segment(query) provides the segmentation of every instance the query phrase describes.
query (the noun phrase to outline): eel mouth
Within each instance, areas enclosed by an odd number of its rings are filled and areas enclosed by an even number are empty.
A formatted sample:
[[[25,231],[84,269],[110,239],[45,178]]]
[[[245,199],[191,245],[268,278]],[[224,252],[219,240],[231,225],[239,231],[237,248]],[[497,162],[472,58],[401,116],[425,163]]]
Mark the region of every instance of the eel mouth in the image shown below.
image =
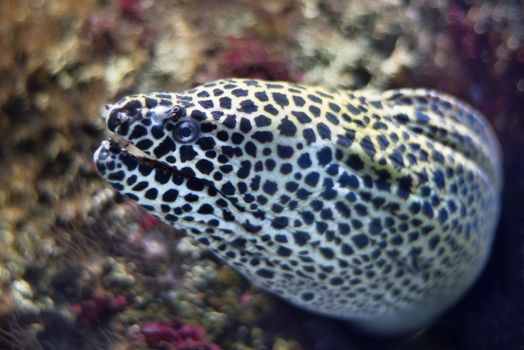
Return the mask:
[[[146,153],[131,143],[117,136],[113,138],[109,138],[102,143],[106,150],[110,152],[113,150],[120,152],[130,157],[139,164],[160,171],[176,176],[178,176],[190,179],[195,177],[185,172],[180,170],[175,167],[157,159]]]

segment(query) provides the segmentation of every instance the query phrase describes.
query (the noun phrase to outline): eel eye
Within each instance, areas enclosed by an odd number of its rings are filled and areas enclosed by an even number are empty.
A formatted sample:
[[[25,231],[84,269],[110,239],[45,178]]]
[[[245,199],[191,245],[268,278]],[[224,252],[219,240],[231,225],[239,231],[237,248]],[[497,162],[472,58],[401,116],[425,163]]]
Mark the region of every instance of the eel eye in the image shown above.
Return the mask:
[[[190,120],[183,120],[176,124],[174,128],[173,134],[176,140],[181,143],[188,143],[193,141],[197,138],[199,134],[199,130],[198,125],[194,122]]]

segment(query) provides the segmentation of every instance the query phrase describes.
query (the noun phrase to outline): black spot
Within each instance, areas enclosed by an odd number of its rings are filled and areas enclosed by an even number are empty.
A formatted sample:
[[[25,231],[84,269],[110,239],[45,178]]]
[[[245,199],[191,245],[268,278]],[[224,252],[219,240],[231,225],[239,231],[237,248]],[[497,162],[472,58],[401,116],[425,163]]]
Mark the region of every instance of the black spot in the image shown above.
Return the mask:
[[[252,180],[250,184],[250,187],[252,191],[257,191],[259,190],[261,177],[257,175]]]
[[[288,257],[291,255],[292,251],[288,248],[283,246],[279,246],[277,250],[277,253],[279,256]]]
[[[344,243],[341,247],[342,254],[349,256],[353,254],[354,252],[353,248],[349,245]]]
[[[381,150],[385,150],[389,145],[390,144],[385,135],[378,135],[377,140],[379,145],[381,149]]]
[[[339,277],[334,277],[330,279],[330,284],[335,286],[343,284],[343,279]]]
[[[161,184],[165,184],[169,181],[170,177],[170,174],[163,171],[156,171],[155,174],[155,181]]]
[[[146,181],[141,181],[132,188],[133,191],[138,192],[136,191],[141,191],[148,187],[149,183]]]
[[[144,197],[151,200],[155,200],[157,198],[158,194],[158,190],[156,188],[152,188],[148,190],[147,190],[144,196],[146,196]]]
[[[231,94],[237,97],[243,97],[248,96],[248,90],[244,89],[242,89],[238,88],[231,91]]]
[[[317,124],[317,130],[321,139],[330,139],[331,137],[331,132],[329,127],[325,124],[321,122]]]
[[[314,299],[314,293],[310,292],[303,292],[301,296],[302,300],[306,301],[310,301]]]
[[[267,159],[265,162],[265,166],[268,171],[272,171],[275,167],[276,166],[276,162],[272,159]]]
[[[417,121],[421,124],[424,124],[428,123],[429,119],[428,115],[423,112],[419,110],[416,110],[416,117]]]
[[[266,93],[263,91],[259,91],[254,93],[255,96],[259,101],[264,102],[268,101],[268,97]]]
[[[223,211],[222,209],[222,217],[224,221],[229,222],[235,221],[235,218],[233,214],[228,210],[224,209]]]
[[[248,177],[251,169],[251,162],[247,161],[242,161],[241,164],[240,168],[237,173],[237,176],[242,179],[244,179]]]
[[[297,231],[293,233],[293,238],[295,243],[300,246],[306,245],[310,238],[310,234],[306,232],[302,231]]]
[[[147,135],[147,130],[144,126],[140,125],[136,125],[133,130],[133,131],[129,137],[130,139],[134,140],[144,136]]]
[[[438,244],[439,244],[440,240],[439,236],[435,235],[429,239],[428,243],[430,250],[434,250]]]
[[[189,178],[187,182],[187,188],[194,191],[202,191],[205,187],[205,181],[195,178]]]
[[[369,227],[368,228],[370,233],[373,234],[377,234],[381,232],[382,231],[382,227],[380,222],[378,219],[374,219],[369,223]]]
[[[315,106],[311,106],[310,105],[309,110],[314,117],[319,117],[321,112],[319,108]]]
[[[277,153],[280,158],[287,159],[291,158],[294,152],[292,147],[288,146],[277,145]]]
[[[259,226],[252,224],[248,221],[247,221],[241,225],[249,232],[254,233],[258,233],[262,228],[262,226]]]
[[[305,104],[305,100],[301,97],[296,95],[292,95],[294,96],[292,97],[295,104],[299,107],[303,106]]]
[[[345,105],[347,106],[346,107],[351,114],[356,115],[360,114],[361,113],[360,109],[354,106],[353,104],[349,103]]]
[[[221,97],[219,100],[220,107],[224,109],[230,109],[231,107],[231,99],[228,97]]]
[[[245,100],[241,102],[240,105],[239,111],[246,113],[253,113],[257,111],[258,110],[258,106],[251,100]]]
[[[257,270],[256,274],[263,278],[272,279],[274,277],[274,273],[268,269],[262,268],[258,270]]]
[[[363,149],[367,155],[371,158],[373,158],[376,153],[376,150],[374,145],[370,137],[368,136],[364,136],[361,141],[360,144]]]
[[[421,206],[419,202],[412,202],[409,207],[410,212],[413,214],[418,214],[416,213],[420,212]]]
[[[409,120],[409,118],[406,114],[402,113],[400,113],[396,115],[395,114],[394,119],[400,124],[407,124]]]
[[[222,130],[217,133],[217,138],[221,141],[226,142],[229,138],[229,134],[225,131]]]
[[[298,199],[303,200],[307,200],[309,196],[313,193],[303,188],[301,188],[297,191],[296,195]]]
[[[351,154],[346,161],[346,165],[347,165],[354,170],[359,171],[357,170],[361,170],[364,168],[364,164],[360,157],[358,155],[354,154]]]
[[[437,187],[441,189],[445,187],[445,178],[443,172],[439,170],[436,170],[433,175],[433,180],[435,183]]]
[[[273,133],[269,131],[257,131],[252,135],[253,139],[254,139],[261,143],[268,143],[273,141]]]
[[[184,200],[187,202],[194,202],[198,201],[199,197],[196,195],[192,193],[187,193],[189,194],[185,195]]]
[[[327,259],[333,259],[334,257],[334,253],[332,249],[328,248],[320,248],[320,251],[323,257]]]
[[[280,172],[285,175],[290,174],[292,172],[293,168],[291,164],[289,163],[283,163],[280,168]]]
[[[203,108],[208,109],[213,108],[214,106],[213,100],[202,100],[204,101],[199,101],[199,103]]]
[[[213,163],[210,161],[206,159],[200,159],[196,164],[196,168],[202,173],[207,175],[211,173],[214,169]]]
[[[397,149],[393,151],[390,157],[394,167],[396,168],[400,168],[404,167],[404,162],[403,157],[399,150]]]
[[[271,226],[277,229],[282,229],[288,226],[289,222],[289,219],[286,217],[277,217],[272,221]]]
[[[340,233],[344,235],[348,234],[350,232],[350,228],[348,224],[344,223],[340,223],[337,225]]]
[[[359,185],[359,183],[358,179],[355,175],[344,172],[339,178],[338,180],[339,184],[343,187],[350,187],[354,189],[358,189]]]
[[[236,126],[236,116],[234,115],[228,115],[225,119],[224,118],[223,125],[230,129],[234,129]]]
[[[154,150],[154,154],[156,158],[161,158],[167,154],[174,151],[176,148],[176,146],[171,137],[166,137]]]
[[[245,150],[247,154],[253,157],[256,157],[257,153],[257,148],[255,144],[253,142],[249,141],[245,143]]]
[[[279,112],[278,111],[272,104],[268,104],[264,106],[264,111],[265,111],[275,116],[278,115]]]
[[[277,184],[278,183],[268,180],[267,179],[264,183],[262,188],[264,192],[270,195],[274,195],[278,189]]]
[[[303,130],[303,136],[307,143],[309,145],[315,142],[316,141],[316,137],[315,134],[312,129],[308,128],[307,128]]]
[[[434,215],[433,207],[429,201],[424,201],[422,207],[422,212],[428,217],[432,218]]]
[[[353,237],[352,236],[352,240],[359,249],[361,249],[367,246],[369,242],[369,241],[368,237],[364,234],[358,234]]]
[[[205,113],[199,110],[193,110],[191,113],[191,117],[196,120],[201,121],[206,119],[206,117]]]
[[[337,201],[335,205],[335,207],[340,214],[345,218],[346,218],[350,217],[351,213],[349,207],[344,203],[340,201]]]
[[[411,176],[407,175],[400,178],[397,191],[397,195],[402,198],[404,199],[408,198],[411,191],[412,182],[413,180]]]
[[[326,115],[326,119],[331,123],[334,125],[338,125],[340,122],[340,120],[333,114],[329,112],[327,112]]]
[[[162,200],[165,202],[173,202],[177,199],[178,195],[178,191],[174,189],[170,189],[165,192],[164,193],[162,196]]]
[[[169,107],[173,105],[173,104],[170,100],[162,99],[161,99],[159,103],[160,105]]]
[[[153,170],[153,168],[142,164],[139,164],[138,171],[139,169],[140,174],[144,176],[148,176]]]
[[[326,165],[332,161],[332,152],[330,148],[328,147],[324,147],[318,152],[317,153],[317,158],[320,165],[324,166]]]
[[[208,123],[203,123],[200,125],[202,133],[203,132],[210,132],[217,128],[217,125],[214,123],[206,122]]]
[[[241,118],[240,123],[240,131],[244,133],[248,133],[252,128],[250,120],[246,118]]]
[[[297,111],[292,111],[291,114],[296,117],[298,121],[302,124],[306,124],[312,121],[306,113]]]
[[[290,181],[285,184],[286,191],[291,192],[295,192],[298,188],[298,183],[297,183],[293,181]]]
[[[244,135],[240,133],[236,132],[232,134],[231,141],[236,145],[238,145],[242,143],[244,139]]]
[[[180,158],[182,162],[190,161],[194,159],[198,154],[194,151],[193,146],[189,145],[184,145],[180,147]]]
[[[285,117],[281,122],[278,128],[280,131],[281,135],[288,136],[295,136],[297,129],[294,123],[290,121],[289,121],[288,117]]]
[[[307,174],[304,179],[305,183],[312,187],[316,186],[318,184],[319,178],[319,173],[317,172],[312,172],[308,174]]]
[[[271,123],[271,119],[263,115],[261,115],[256,117],[255,118],[255,123],[257,127],[262,127],[269,126]]]
[[[152,98],[146,97],[145,99],[145,103],[147,108],[151,109],[157,106],[157,102],[156,100]]]
[[[140,150],[145,150],[149,149],[153,146],[153,142],[152,141],[148,139],[145,139],[135,144],[137,148],[142,149]]]
[[[318,103],[322,103],[322,99],[321,98],[317,96],[312,94],[308,94],[307,97],[307,98],[313,102]]]
[[[197,145],[199,145],[200,146],[202,150],[210,150],[214,148],[215,146],[216,145],[213,137],[202,137],[197,141]]]
[[[277,104],[283,107],[289,105],[289,102],[285,94],[274,92],[276,93],[272,93],[273,98]]]

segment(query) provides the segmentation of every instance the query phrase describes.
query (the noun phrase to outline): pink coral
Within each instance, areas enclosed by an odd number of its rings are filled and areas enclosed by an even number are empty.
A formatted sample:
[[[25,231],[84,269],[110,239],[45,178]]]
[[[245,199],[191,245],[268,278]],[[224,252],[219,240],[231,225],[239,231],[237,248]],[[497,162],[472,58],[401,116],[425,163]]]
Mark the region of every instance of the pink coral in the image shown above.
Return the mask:
[[[152,321],[141,326],[141,331],[148,346],[153,349],[180,350],[220,350],[221,348],[217,345],[208,341],[206,333],[203,328],[187,324],[177,319],[170,322]]]
[[[271,50],[269,44],[258,38],[250,36],[245,36],[241,37],[228,37],[226,46],[221,53],[219,57],[220,72],[225,76],[230,76],[271,80],[276,80],[297,81],[301,80],[301,74],[295,69],[291,67],[278,55]]]
[[[143,10],[142,1],[140,0],[118,0],[117,3],[119,9],[123,15],[131,19],[136,20],[141,19],[143,14]]]
[[[121,312],[129,305],[126,297],[122,295],[113,296],[111,295],[95,295],[88,299],[82,301],[71,306],[70,310],[72,313],[77,315],[77,320],[91,327],[103,324],[109,321],[120,312]]]

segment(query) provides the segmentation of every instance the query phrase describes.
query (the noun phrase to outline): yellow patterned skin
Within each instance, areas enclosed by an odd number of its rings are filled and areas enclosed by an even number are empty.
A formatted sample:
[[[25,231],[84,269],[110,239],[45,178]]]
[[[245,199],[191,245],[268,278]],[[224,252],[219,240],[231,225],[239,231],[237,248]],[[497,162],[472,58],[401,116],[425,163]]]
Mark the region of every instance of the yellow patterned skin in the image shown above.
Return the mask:
[[[257,285],[302,308],[324,315],[353,321],[366,329],[386,334],[414,331],[428,325],[459,298],[471,286],[487,260],[499,213],[501,182],[500,150],[493,132],[481,113],[454,98],[431,90],[406,89],[378,92],[333,90],[290,83],[235,79],[211,82],[181,93],[154,93],[129,96],[105,108],[106,124],[120,142],[105,140],[95,154],[95,163],[100,174],[117,190],[137,202],[160,219],[194,238]]]

